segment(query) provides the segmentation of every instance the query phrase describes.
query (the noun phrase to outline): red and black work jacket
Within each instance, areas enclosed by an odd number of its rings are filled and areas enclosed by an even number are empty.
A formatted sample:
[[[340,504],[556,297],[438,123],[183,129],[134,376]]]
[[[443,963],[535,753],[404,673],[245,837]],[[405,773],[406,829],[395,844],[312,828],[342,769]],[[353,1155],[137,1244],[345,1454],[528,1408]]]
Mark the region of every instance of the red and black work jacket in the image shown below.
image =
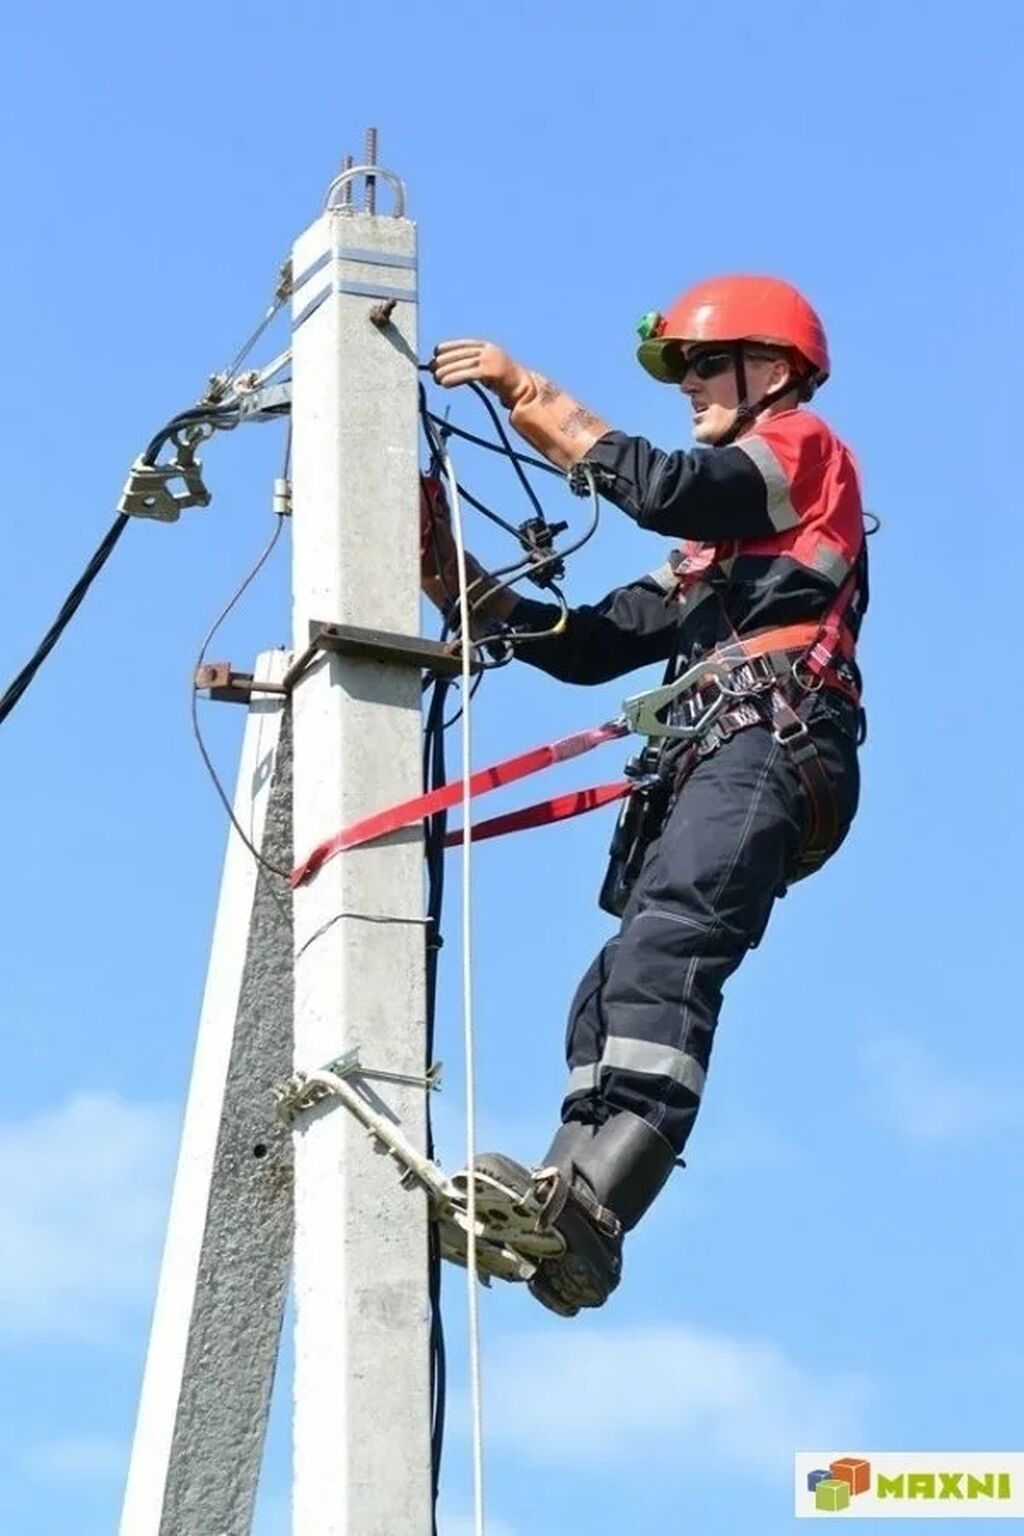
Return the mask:
[[[855,573],[845,614],[842,652],[847,672],[859,692],[860,681],[853,655],[868,596],[866,545],[859,475],[853,455],[822,419],[796,408],[767,418],[729,447],[663,452],[642,438],[610,431],[587,454],[601,492],[643,528],[683,541],[664,567],[610,592],[599,603],[571,608],[562,634],[517,645],[518,657],[560,679],[583,684],[600,683],[660,660],[674,662],[673,676],[734,639],[826,617],[850,571]],[[552,627],[559,615],[557,606],[523,597],[510,617],[511,630],[534,631]]]

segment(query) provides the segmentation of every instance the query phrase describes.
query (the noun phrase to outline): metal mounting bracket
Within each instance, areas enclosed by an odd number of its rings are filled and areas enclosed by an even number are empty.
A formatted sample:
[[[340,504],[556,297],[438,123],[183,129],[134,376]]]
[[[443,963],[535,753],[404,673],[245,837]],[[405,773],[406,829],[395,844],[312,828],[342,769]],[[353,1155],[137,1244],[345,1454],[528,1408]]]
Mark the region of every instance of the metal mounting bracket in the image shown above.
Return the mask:
[[[422,1078],[361,1068],[356,1047],[325,1068],[309,1073],[299,1071],[273,1089],[279,1117],[292,1128],[300,1116],[335,1098],[358,1119],[376,1145],[396,1162],[400,1170],[400,1183],[407,1188],[419,1187],[425,1190],[438,1231],[441,1256],[464,1267],[468,1261],[469,1233],[475,1230],[476,1265],[483,1284],[494,1277],[520,1282],[531,1278],[542,1259],[564,1252],[564,1239],[546,1220],[546,1203],[542,1186],[536,1196],[522,1197],[481,1172],[475,1175],[476,1220],[470,1223],[467,1174],[449,1178],[440,1167],[415,1148],[391,1119],[375,1110],[349,1079],[359,1076],[409,1083],[429,1089],[438,1087],[439,1066],[432,1067]]]
[[[292,389],[291,380],[267,386],[246,393],[239,393],[238,400],[239,415],[243,421],[256,421],[273,419],[290,413],[291,409]]]
[[[198,667],[194,676],[194,687],[198,690],[207,690],[210,699],[216,701],[248,704],[254,694],[280,695],[287,694],[289,690],[283,683],[274,683],[255,680],[252,673],[233,670],[229,662],[211,662]]]
[[[247,704],[254,693],[290,693],[320,652],[332,652],[390,664],[405,665],[447,676],[459,676],[462,667],[461,654],[449,644],[399,633],[354,626],[312,621],[309,627],[310,645],[292,664],[281,683],[271,684],[254,681],[251,673],[233,670],[230,661],[215,661],[199,666],[194,675],[194,688],[208,691],[210,700]],[[480,672],[480,663],[471,657],[471,672]]]
[[[408,635],[358,626],[335,624],[314,620],[309,625],[310,652],[320,650],[432,671],[444,676],[457,676],[462,670],[462,660],[459,646]],[[471,657],[471,671],[478,672],[481,664]]]

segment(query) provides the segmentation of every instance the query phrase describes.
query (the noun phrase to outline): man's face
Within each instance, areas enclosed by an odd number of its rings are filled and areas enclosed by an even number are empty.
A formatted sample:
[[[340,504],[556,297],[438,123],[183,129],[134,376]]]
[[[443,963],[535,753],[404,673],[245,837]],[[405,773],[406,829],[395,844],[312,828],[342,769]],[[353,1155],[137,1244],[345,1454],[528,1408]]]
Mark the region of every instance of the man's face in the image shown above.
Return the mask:
[[[716,444],[734,426],[738,403],[737,382],[733,351],[706,343],[684,349],[683,360],[691,364],[678,387],[690,399],[693,412],[692,435],[695,442],[708,445]],[[745,351],[744,360],[748,399],[754,403],[783,382],[789,370],[786,361],[777,357],[768,357]],[[691,365],[698,361],[699,371]]]

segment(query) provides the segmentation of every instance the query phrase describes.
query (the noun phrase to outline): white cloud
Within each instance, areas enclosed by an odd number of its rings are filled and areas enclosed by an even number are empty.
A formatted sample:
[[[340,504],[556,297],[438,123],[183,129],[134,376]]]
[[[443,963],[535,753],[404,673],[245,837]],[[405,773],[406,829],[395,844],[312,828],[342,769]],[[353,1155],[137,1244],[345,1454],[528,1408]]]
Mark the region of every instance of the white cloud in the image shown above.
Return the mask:
[[[24,1469],[32,1476],[44,1481],[79,1482],[123,1478],[127,1467],[128,1449],[123,1442],[111,1436],[82,1435],[42,1442],[28,1448],[23,1457]]]
[[[176,1114],[164,1105],[131,1103],[114,1094],[78,1094],[56,1108],[18,1122],[0,1121],[0,1339],[45,1335],[107,1343],[123,1334],[126,1311],[152,1304],[172,1172]]]
[[[863,1056],[883,1110],[893,1129],[912,1142],[927,1143],[956,1140],[1017,1122],[1024,1111],[1024,1094],[995,1080],[969,1071],[960,1056],[941,1063],[917,1041],[900,1035],[889,1035],[866,1044]]]
[[[485,1363],[485,1422],[489,1443],[510,1447],[521,1462],[586,1467],[586,1476],[598,1476],[657,1457],[783,1479],[792,1476],[792,1452],[805,1445],[857,1443],[870,1388],[864,1377],[838,1370],[828,1360],[803,1368],[770,1341],[740,1339],[688,1327],[648,1326],[618,1329],[576,1329],[569,1333],[542,1332],[506,1336],[487,1352]],[[464,1430],[467,1421],[464,1402],[457,1421]]]

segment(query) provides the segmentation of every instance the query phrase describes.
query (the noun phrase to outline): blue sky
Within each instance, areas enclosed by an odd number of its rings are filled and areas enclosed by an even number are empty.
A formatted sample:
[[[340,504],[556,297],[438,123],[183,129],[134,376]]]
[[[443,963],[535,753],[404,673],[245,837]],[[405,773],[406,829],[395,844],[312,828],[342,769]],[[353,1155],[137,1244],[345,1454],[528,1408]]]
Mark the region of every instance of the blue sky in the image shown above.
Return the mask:
[[[1014,678],[1023,540],[1014,460],[1022,346],[1019,40],[1008,5],[895,6],[868,0],[718,8],[644,2],[600,16],[592,6],[407,6],[390,15],[312,4],[178,7],[9,7],[0,64],[5,206],[4,539],[0,672],[16,672],[109,523],[129,464],[158,425],[192,400],[256,322],[293,238],[312,220],[341,155],[378,123],[384,161],[405,176],[421,239],[421,339],[491,334],[621,425],[668,445],[686,440],[680,401],[634,367],[634,319],[703,274],[732,269],[779,271],[805,287],[827,318],[835,369],[820,408],[860,454],[869,505],[882,517],[863,652],[871,723],[862,814],[840,858],[780,906],[765,942],[730,986],[701,1120],[680,1172],[629,1246],[624,1286],[601,1315],[565,1326],[511,1287],[483,1297],[491,1536],[791,1529],[790,1456],[798,1447],[1019,1449],[1024,1333],[1019,1294],[1024,1049],[1019,998],[1022,736]],[[205,454],[215,505],[172,526],[131,526],[76,623],[2,732],[7,883],[0,990],[6,1064],[0,1088],[0,1530],[13,1536],[100,1536],[115,1528],[225,838],[223,819],[189,739],[187,686],[200,637],[269,531],[280,433],[263,427],[222,439]],[[481,1140],[538,1156],[561,1097],[563,1017],[578,974],[610,928],[595,903],[612,813],[480,849],[476,901]],[[523,667],[496,673],[477,697],[479,762],[608,717],[634,682],[586,691],[561,686]],[[662,561],[667,547],[608,510],[599,535],[575,560],[567,590],[584,601]],[[444,1491],[445,1536],[469,1532],[462,1274],[449,1274],[446,1309],[455,1370]],[[241,665],[289,635],[285,547],[215,648]],[[460,1134],[456,943],[450,943],[442,995],[443,1146],[454,1158]],[[279,1404],[261,1497],[259,1536],[286,1531],[287,1419]],[[459,472],[512,515],[525,515],[512,477],[467,451]],[[242,723],[237,712],[206,706],[209,741],[230,780]],[[550,790],[616,776],[620,749],[549,775]],[[493,562],[507,553],[499,535],[472,525],[472,547]],[[552,516],[579,508],[544,483]],[[452,405],[473,426],[479,409],[469,396]]]

